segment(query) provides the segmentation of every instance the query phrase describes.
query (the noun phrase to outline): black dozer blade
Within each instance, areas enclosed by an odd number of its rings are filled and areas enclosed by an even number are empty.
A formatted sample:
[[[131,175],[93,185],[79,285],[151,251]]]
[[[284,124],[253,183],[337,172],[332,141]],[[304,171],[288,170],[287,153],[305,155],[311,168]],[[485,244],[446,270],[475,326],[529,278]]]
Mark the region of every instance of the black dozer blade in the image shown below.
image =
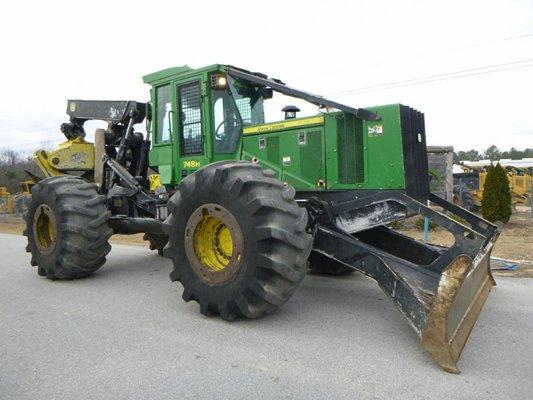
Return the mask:
[[[314,251],[361,272],[374,279],[405,316],[420,338],[422,347],[445,371],[458,373],[457,362],[488,295],[495,282],[492,276],[489,263],[491,251],[500,231],[496,226],[467,211],[430,194],[428,199],[446,211],[459,217],[464,223],[459,222],[400,192],[384,191],[371,196],[337,204],[315,204],[310,200],[311,207],[316,215]],[[359,218],[362,210],[372,208],[380,210],[397,210],[401,205],[408,214],[414,213],[426,216],[452,233],[456,242],[448,248],[421,243],[382,225],[359,231],[355,228],[350,230],[349,218]]]

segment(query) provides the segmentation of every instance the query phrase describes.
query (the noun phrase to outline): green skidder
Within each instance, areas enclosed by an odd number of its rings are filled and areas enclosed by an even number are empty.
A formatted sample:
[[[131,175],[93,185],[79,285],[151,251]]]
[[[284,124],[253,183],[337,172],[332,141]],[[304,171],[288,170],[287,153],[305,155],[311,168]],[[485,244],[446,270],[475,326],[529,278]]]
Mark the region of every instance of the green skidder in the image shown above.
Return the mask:
[[[505,223],[509,221],[511,214],[511,193],[508,178],[506,173],[499,163],[495,166],[491,166],[488,171],[484,186],[483,196],[481,202],[482,217],[492,222],[499,221]]]
[[[273,312],[285,304],[305,279],[308,265],[316,272],[336,275],[356,270],[375,280],[410,323],[429,355],[447,372],[458,372],[457,361],[494,282],[490,269],[490,251],[499,234],[497,227],[431,193],[423,113],[400,103],[359,109],[285,85],[281,80],[227,65],[216,64],[202,68],[174,67],[146,75],[143,81],[151,86],[149,102],[70,99],[67,104],[68,121],[60,127],[67,140],[53,151],[38,150],[35,160],[46,177],[33,187],[26,228],[31,263],[47,279],[73,279],[87,276],[103,265],[110,250],[108,239],[113,234],[144,234],[151,248],[171,260],[174,268],[169,277],[183,286],[182,299],[199,303],[199,311],[205,315],[217,315],[229,321],[242,317],[256,318]],[[390,227],[415,214],[431,220],[455,236],[455,244],[448,248],[421,243]],[[298,116],[298,107],[286,103],[275,120],[266,120],[264,106],[276,93],[317,106],[317,114]],[[95,144],[85,141],[85,121],[106,121],[108,128],[95,130]],[[146,136],[133,126],[146,123]],[[429,202],[438,206],[442,213],[430,207]],[[149,168],[158,174],[149,176]]]

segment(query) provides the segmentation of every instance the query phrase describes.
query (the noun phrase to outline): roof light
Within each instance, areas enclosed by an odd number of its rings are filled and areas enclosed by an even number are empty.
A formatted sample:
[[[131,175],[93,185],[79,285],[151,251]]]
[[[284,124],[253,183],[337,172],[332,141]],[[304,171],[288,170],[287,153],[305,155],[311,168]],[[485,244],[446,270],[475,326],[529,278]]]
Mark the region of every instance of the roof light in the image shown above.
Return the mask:
[[[211,88],[217,90],[225,90],[227,87],[227,78],[225,74],[215,74],[211,76]]]

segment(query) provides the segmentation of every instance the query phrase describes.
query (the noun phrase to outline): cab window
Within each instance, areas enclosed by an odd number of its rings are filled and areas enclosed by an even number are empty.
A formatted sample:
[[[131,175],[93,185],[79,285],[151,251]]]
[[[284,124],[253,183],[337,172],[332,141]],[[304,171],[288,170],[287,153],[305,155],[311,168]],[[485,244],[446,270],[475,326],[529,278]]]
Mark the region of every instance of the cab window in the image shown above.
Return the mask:
[[[243,125],[253,125],[265,123],[262,92],[261,88],[242,81],[229,76],[228,78],[229,88],[232,96],[238,109]]]
[[[156,110],[157,114],[156,119],[156,143],[167,141],[170,139],[170,125],[169,121],[171,108],[170,91],[170,85],[167,85],[156,88]]]
[[[186,155],[199,154],[203,152],[202,127],[201,97],[200,82],[195,82],[184,85],[178,87],[178,103],[180,119],[179,129],[180,149],[181,155]]]

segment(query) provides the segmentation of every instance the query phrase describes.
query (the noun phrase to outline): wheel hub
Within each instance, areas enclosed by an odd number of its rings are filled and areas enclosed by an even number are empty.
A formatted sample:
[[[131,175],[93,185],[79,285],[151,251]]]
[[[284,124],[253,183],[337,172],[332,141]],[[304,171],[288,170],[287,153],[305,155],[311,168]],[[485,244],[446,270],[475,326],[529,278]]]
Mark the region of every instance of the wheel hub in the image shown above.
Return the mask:
[[[33,232],[36,244],[40,252],[45,255],[48,255],[52,254],[56,247],[57,243],[57,235],[55,215],[49,206],[45,204],[41,204],[37,208],[34,214],[33,221]]]
[[[234,216],[225,208],[217,204],[206,204],[197,208],[191,215],[186,225],[185,240],[186,255],[195,271],[206,283],[213,285],[222,284],[232,279],[239,271],[242,261],[244,246],[244,241],[240,227]]]

